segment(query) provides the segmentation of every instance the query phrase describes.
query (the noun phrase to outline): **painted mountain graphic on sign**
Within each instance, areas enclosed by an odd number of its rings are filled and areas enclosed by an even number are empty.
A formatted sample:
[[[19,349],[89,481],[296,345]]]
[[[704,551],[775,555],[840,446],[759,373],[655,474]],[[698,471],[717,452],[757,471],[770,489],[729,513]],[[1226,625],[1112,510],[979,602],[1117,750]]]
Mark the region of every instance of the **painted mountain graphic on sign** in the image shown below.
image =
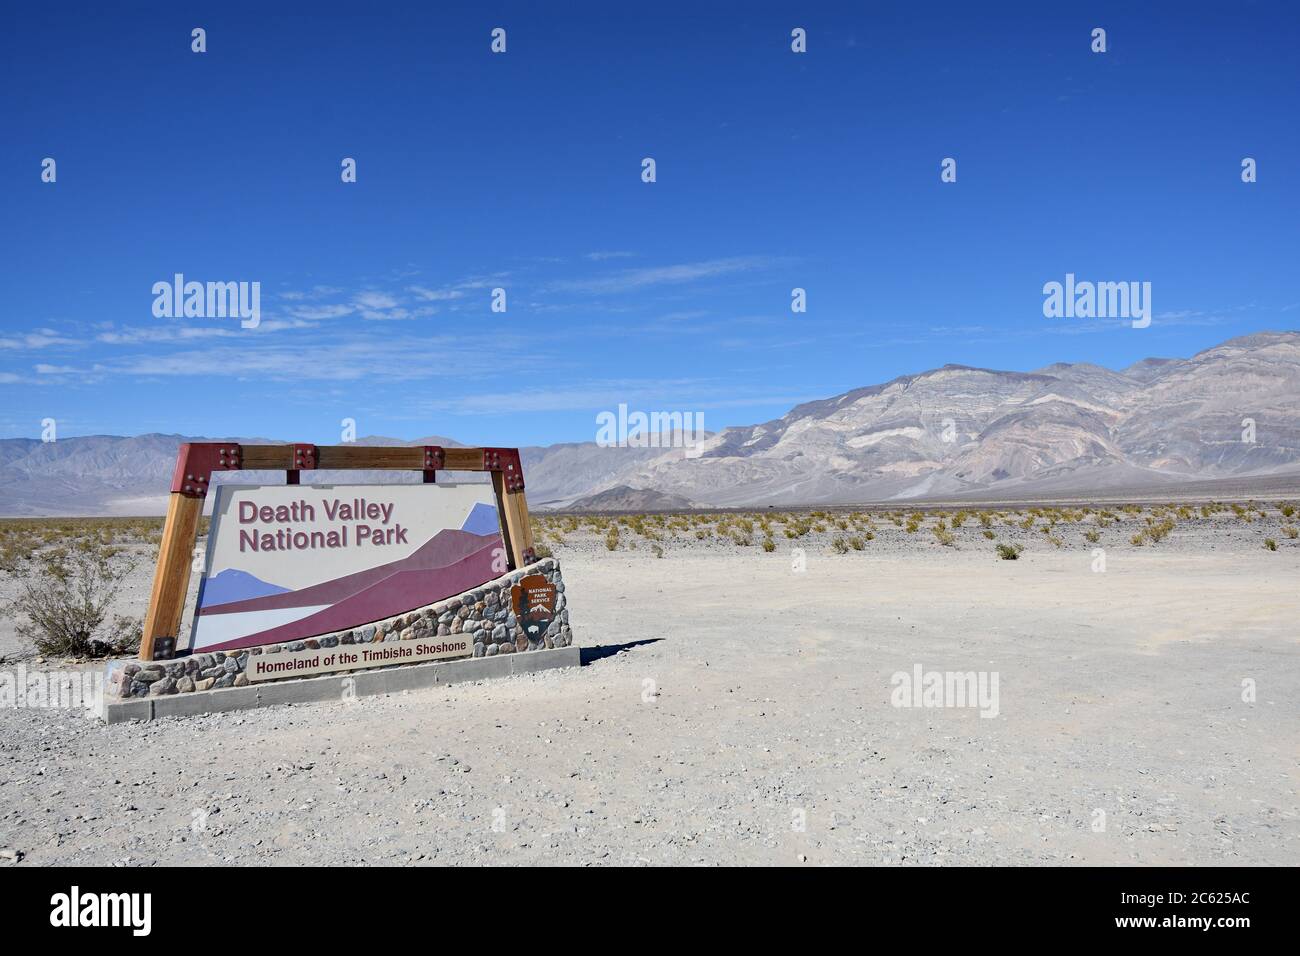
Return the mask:
[[[479,502],[474,504],[461,527],[462,531],[478,535],[496,535],[499,531],[499,520],[497,510],[495,506]]]
[[[208,604],[199,612],[204,616],[215,614],[240,613],[253,611],[332,604],[375,584],[396,573],[406,570],[425,570],[448,566],[486,547],[502,547],[500,535],[483,536],[446,528],[405,558],[296,590],[218,605]]]
[[[212,577],[205,579],[198,597],[198,604],[200,608],[209,606],[254,599],[288,592],[289,589],[263,581],[250,573],[236,569],[229,568]]]
[[[454,529],[443,530],[406,558],[301,589],[200,607],[196,623],[196,634],[202,632],[204,621],[221,622],[221,631],[243,634],[217,643],[202,643],[202,650],[220,650],[294,640],[362,625],[407,611],[471,589],[499,575],[505,571],[503,539],[495,532],[484,536]],[[294,608],[303,616],[293,618]]]

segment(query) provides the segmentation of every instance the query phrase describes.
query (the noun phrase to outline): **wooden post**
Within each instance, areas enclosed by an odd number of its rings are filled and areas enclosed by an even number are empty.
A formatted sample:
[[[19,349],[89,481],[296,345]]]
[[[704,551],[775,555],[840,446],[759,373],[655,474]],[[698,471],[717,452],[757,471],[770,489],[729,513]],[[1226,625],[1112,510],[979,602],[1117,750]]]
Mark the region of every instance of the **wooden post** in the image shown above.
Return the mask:
[[[524,490],[505,492],[504,496],[498,496],[499,506],[503,508],[507,520],[512,526],[511,538],[515,543],[515,554],[516,568],[535,561],[534,543]]]
[[[146,661],[153,660],[154,643],[158,637],[177,637],[182,620],[203,500],[173,492],[170,497],[148,610],[144,620],[139,659]]]

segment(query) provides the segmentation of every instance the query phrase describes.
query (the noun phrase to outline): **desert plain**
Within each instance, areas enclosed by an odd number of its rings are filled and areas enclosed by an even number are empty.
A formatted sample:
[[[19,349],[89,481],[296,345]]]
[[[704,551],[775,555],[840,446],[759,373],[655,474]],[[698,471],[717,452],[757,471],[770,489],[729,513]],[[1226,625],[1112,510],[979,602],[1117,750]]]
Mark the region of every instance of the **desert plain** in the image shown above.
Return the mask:
[[[0,865],[443,864],[674,865],[995,864],[1294,865],[1300,861],[1300,556],[1296,509],[1281,501],[1050,507],[895,508],[697,515],[537,515],[537,540],[561,560],[582,667],[382,697],[107,726],[78,709],[0,707]],[[118,586],[111,613],[140,616],[148,596],[154,545],[147,521],[105,534],[96,522],[63,526],[42,548],[100,534],[137,566]],[[897,706],[897,676],[917,670],[996,675],[996,714],[971,706]],[[9,616],[0,617],[0,669],[102,669],[103,663],[43,659],[24,647]],[[0,601],[12,600],[40,547],[0,569]]]

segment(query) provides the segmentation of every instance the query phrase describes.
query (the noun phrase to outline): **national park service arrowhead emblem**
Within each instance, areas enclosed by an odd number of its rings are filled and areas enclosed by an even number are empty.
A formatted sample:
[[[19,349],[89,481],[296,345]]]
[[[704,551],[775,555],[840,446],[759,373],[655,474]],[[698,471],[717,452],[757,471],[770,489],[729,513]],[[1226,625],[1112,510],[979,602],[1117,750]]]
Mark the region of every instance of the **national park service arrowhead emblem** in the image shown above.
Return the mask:
[[[544,575],[532,574],[524,577],[511,589],[512,605],[518,625],[522,628],[530,648],[543,646],[547,629],[554,617],[557,594],[556,586],[548,581]]]

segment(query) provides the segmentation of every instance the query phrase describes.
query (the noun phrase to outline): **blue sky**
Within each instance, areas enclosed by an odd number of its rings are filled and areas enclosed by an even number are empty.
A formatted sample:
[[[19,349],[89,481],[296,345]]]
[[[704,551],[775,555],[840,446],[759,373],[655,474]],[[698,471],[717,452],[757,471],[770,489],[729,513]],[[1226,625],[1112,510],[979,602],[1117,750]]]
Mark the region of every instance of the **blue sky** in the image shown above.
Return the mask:
[[[174,3],[14,8],[0,34],[0,189],[4,251],[0,282],[0,437],[39,436],[42,418],[58,420],[60,436],[157,431],[337,442],[341,418],[356,418],[359,435],[447,435],[468,443],[507,445],[593,440],[601,410],[700,411],[709,429],[776,418],[793,404],[948,363],[1027,370],[1060,360],[1123,366],[1149,355],[1188,355],[1239,333],[1300,327],[1300,8],[1288,3],[775,4],[381,3],[289,5]],[[1152,282],[1153,324],[1044,318],[1042,285],[1070,272],[1082,279]],[[229,319],[155,319],[151,286],[179,272],[196,281],[260,281],[262,325],[250,330]],[[791,28],[807,29],[808,53],[790,52]],[[808,312],[790,312],[791,288],[807,289]],[[507,53],[489,52],[492,28],[507,29]],[[1259,182],[1241,183],[1241,159],[1256,158]],[[340,182],[342,157],[357,159],[358,182]],[[208,52],[191,53],[190,30],[206,28]],[[1090,31],[1105,27],[1109,51],[1090,52]],[[944,157],[957,159],[957,183],[939,182]],[[490,311],[490,289],[506,288],[507,312]],[[57,160],[57,182],[41,183],[42,158]],[[657,183],[641,182],[642,158],[656,159]]]

